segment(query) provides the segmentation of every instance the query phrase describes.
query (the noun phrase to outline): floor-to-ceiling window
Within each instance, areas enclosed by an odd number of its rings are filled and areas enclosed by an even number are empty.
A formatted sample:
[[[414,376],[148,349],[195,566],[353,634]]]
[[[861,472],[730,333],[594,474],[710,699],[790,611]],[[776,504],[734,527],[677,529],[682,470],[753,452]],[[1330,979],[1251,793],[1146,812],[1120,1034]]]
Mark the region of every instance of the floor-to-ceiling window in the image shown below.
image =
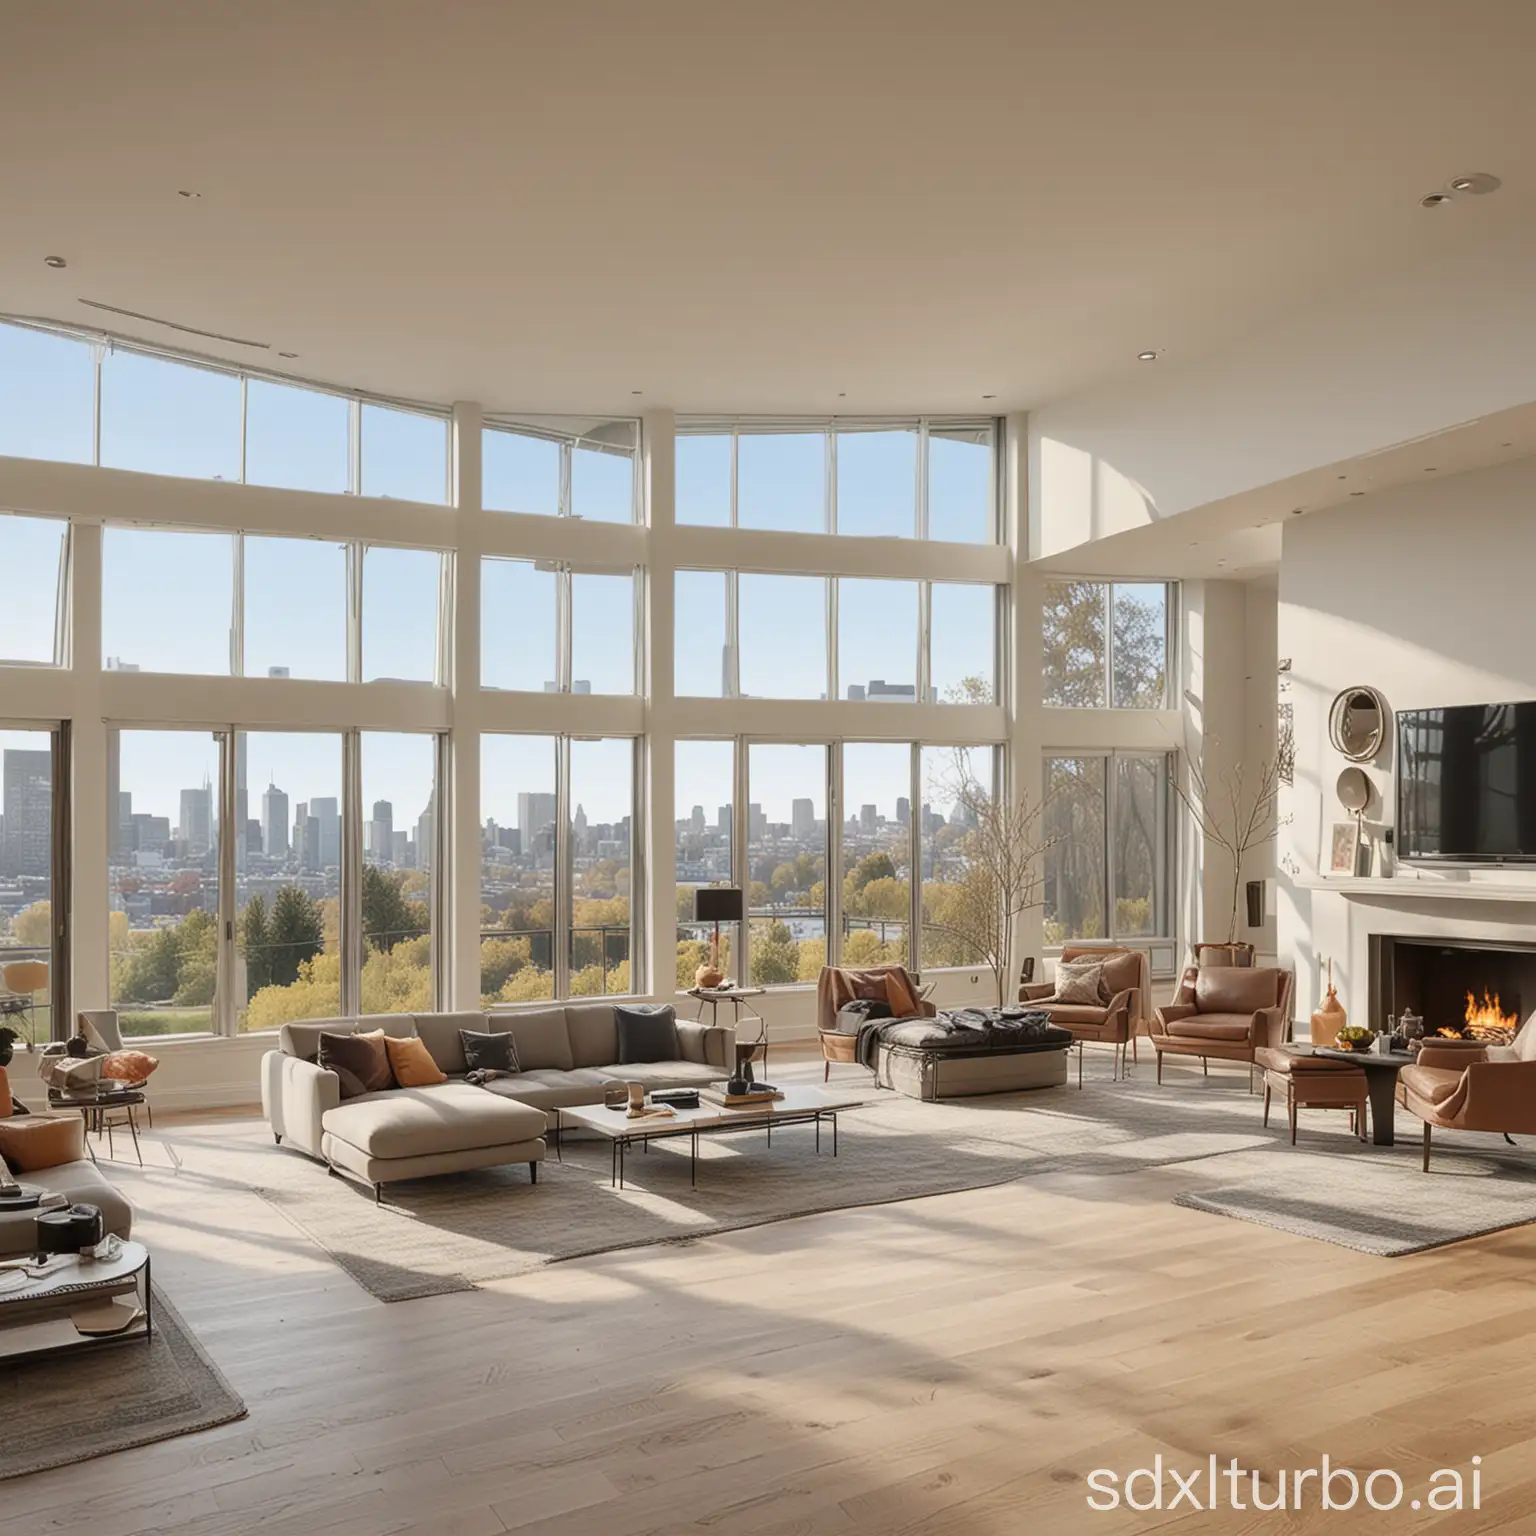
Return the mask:
[[[60,732],[41,728],[10,728],[0,721],[0,1024],[31,1045],[47,1041],[56,1033],[60,969],[67,952],[60,920],[64,915],[56,903],[55,876],[62,853],[58,807]]]

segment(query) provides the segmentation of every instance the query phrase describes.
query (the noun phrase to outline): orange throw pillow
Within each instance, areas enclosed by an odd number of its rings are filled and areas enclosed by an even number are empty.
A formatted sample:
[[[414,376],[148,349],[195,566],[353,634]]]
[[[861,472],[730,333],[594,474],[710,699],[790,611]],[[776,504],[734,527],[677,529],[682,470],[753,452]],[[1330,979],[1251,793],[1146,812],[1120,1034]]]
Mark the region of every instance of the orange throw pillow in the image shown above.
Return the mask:
[[[134,1048],[110,1053],[103,1061],[101,1071],[103,1077],[129,1083],[144,1083],[158,1067],[158,1058]]]
[[[397,1038],[386,1036],[384,1042],[391,1068],[399,1085],[403,1087],[428,1086],[446,1082],[447,1078],[434,1061],[423,1041],[418,1037]]]
[[[887,999],[895,1017],[902,1018],[918,1014],[919,1010],[916,1001],[911,994],[901,973],[895,971],[887,973],[885,980]]]
[[[0,1122],[0,1154],[15,1173],[20,1174],[42,1170],[83,1159],[86,1155],[82,1120],[75,1114],[64,1116],[16,1116]]]

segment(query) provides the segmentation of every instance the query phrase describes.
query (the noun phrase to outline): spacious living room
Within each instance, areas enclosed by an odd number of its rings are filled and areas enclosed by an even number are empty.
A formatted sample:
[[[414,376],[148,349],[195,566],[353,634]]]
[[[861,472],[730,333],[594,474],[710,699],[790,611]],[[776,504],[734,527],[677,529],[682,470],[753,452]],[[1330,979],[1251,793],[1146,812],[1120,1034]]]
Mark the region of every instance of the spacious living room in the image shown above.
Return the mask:
[[[673,1534],[1527,1531],[1536,1517],[1536,625],[1524,584],[1536,557],[1536,10],[1515,0],[1136,4],[534,5],[54,1],[0,16],[0,801],[0,1536]]]

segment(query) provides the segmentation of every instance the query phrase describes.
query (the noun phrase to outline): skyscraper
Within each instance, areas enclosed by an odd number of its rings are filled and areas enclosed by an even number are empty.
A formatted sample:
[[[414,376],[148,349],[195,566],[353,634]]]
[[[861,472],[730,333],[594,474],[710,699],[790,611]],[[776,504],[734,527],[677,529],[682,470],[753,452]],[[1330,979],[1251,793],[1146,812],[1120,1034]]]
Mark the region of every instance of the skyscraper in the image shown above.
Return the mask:
[[[898,824],[904,826],[910,825],[911,817],[911,805],[908,797],[898,797],[896,801],[896,819]]]
[[[393,809],[392,802],[381,800],[374,803],[368,830],[368,852],[375,861],[394,863],[395,859],[393,828]]]
[[[289,796],[270,782],[269,787],[263,794],[261,822],[263,835],[263,851],[269,858],[285,858],[289,851]]]
[[[319,824],[318,868],[339,868],[341,860],[341,839],[339,813],[339,803],[337,797],[315,797],[309,802],[310,814]]]
[[[47,750],[5,749],[3,763],[3,837],[0,841],[0,871],[8,875],[47,875],[51,868],[50,828],[51,824],[51,752]]]
[[[795,838],[807,838],[813,835],[815,830],[814,802],[809,798],[802,797],[792,800],[792,833]]]
[[[430,802],[418,819],[415,834],[415,861],[417,869],[431,869],[434,855],[434,805]]]
[[[298,866],[304,870],[318,870],[321,866],[321,822],[313,813],[311,803],[300,803],[295,811],[292,846]]]
[[[552,793],[520,792],[517,797],[518,823],[523,849],[526,853],[533,850],[535,840],[540,832],[553,825],[556,819],[556,796]]]
[[[878,811],[875,804],[863,804],[860,811],[860,829],[866,833],[872,833],[877,830],[878,820]]]
[[[180,794],[180,814],[177,834],[186,856],[198,857],[208,853],[212,845],[212,831],[213,821],[211,785],[205,783],[202,787],[183,789]]]

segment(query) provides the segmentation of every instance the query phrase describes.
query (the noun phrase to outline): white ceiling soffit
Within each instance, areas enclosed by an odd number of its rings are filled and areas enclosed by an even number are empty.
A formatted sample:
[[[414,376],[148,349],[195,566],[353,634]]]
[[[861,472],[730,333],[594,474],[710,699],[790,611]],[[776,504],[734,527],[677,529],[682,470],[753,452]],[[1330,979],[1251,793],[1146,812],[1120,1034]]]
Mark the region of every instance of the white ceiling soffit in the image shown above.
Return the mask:
[[[993,414],[1161,373],[1312,308],[1439,262],[1452,282],[1499,231],[1532,233],[1536,100],[1525,79],[1536,44],[1536,7],[1523,0],[1298,0],[1263,8],[1216,0],[1098,0],[1067,6],[980,0],[792,0],[738,7],[707,0],[572,0],[560,5],[282,0],[243,6],[53,0],[7,8],[0,57],[0,135],[26,152],[0,157],[0,276],[7,310],[80,321],[82,297],[221,337],[262,339],[299,376],[388,397],[616,418],[655,403],[685,413]],[[1474,169],[1502,175],[1504,190],[1426,213],[1419,197]],[[169,346],[179,334],[151,321],[124,320],[137,336]],[[231,362],[249,354],[236,344],[207,341]]]

